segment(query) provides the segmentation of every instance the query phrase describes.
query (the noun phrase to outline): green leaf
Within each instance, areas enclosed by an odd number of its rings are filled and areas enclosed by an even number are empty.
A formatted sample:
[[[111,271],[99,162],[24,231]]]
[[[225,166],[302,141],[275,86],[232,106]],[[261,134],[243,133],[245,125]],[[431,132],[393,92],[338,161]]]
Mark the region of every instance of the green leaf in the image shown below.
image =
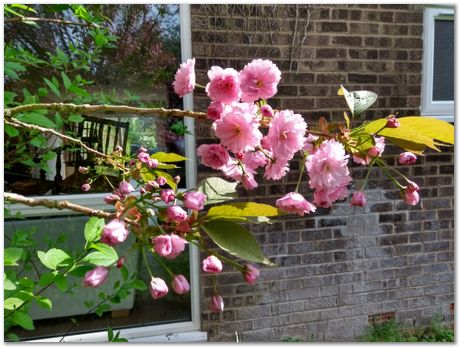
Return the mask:
[[[89,92],[84,89],[74,85],[72,85],[67,89],[70,91],[81,97],[86,97],[90,96]]]
[[[118,255],[115,249],[112,247],[102,243],[96,244],[91,244],[91,248],[98,250],[89,254],[85,256],[82,262],[87,262],[93,264],[97,266],[104,266],[108,267],[114,263],[118,260]]]
[[[103,218],[91,217],[85,225],[84,233],[85,239],[89,244],[99,238],[102,232],[105,225],[105,221]]]
[[[155,159],[159,160],[158,161],[163,163],[178,162],[187,160],[187,158],[177,154],[173,153],[158,152],[151,155],[150,158]]]
[[[111,308],[111,306],[107,304],[100,304],[95,311],[96,314],[100,317],[101,317],[103,313],[110,310]]]
[[[39,281],[39,285],[42,287],[44,287],[50,284],[54,281],[55,276],[53,273],[49,272],[50,273],[43,273],[40,277]]]
[[[69,89],[69,88],[72,84],[72,83],[69,78],[65,73],[64,71],[61,71],[61,75],[65,89]]]
[[[258,244],[254,237],[243,227],[235,223],[223,220],[213,220],[205,223],[203,227],[208,236],[223,250],[239,258],[253,262],[262,263],[268,265],[274,265],[262,253]]]
[[[404,127],[411,128],[417,132],[431,138],[450,144],[454,144],[454,126],[449,123],[435,118],[429,117],[423,117],[410,116],[406,117],[397,118]]]
[[[83,266],[79,266],[69,272],[69,274],[75,277],[83,277],[86,273],[94,268],[93,266],[85,265],[81,265]]]
[[[16,311],[13,315],[13,322],[17,325],[18,325],[27,330],[33,330],[35,329],[32,318],[27,314],[23,312],[19,311]]]
[[[232,203],[224,205],[216,206],[210,208],[207,215],[210,216],[235,216],[242,217],[273,216],[285,215],[275,207],[266,204],[251,202],[242,202],[240,203]]]
[[[198,184],[197,189],[200,193],[206,194],[207,198],[205,205],[219,203],[234,199],[236,196],[236,190],[237,182],[229,182],[223,179],[216,177],[212,177],[203,180]]]
[[[62,274],[57,274],[54,281],[56,286],[60,291],[65,292],[67,291],[68,285],[68,280],[66,276]]]
[[[123,265],[120,269],[120,271],[122,275],[123,281],[127,281],[127,280],[129,276],[129,272],[126,266]]]
[[[47,138],[41,135],[38,135],[30,140],[30,144],[36,147],[40,148],[45,146],[47,142]]]
[[[84,119],[81,115],[77,114],[71,114],[70,116],[69,114],[68,121],[69,121],[77,123],[79,123],[83,121],[84,121]]]
[[[41,87],[39,88],[38,88],[37,92],[40,97],[44,97],[48,95],[48,89],[44,88],[45,87]]]
[[[9,333],[5,336],[8,336],[6,337],[12,341],[17,342],[20,340],[20,339],[18,335],[13,333]]]
[[[14,310],[20,306],[25,302],[24,300],[16,297],[9,297],[11,298],[6,298],[4,301],[4,308],[8,310]]]
[[[51,90],[56,96],[61,97],[61,94],[57,86],[52,82],[46,78],[43,78],[45,82]]]
[[[60,249],[53,248],[48,251],[49,252],[38,251],[37,253],[39,258],[43,265],[44,265],[48,268],[54,270],[56,270],[58,266],[65,266],[70,264],[71,258],[67,253]]]
[[[14,284],[12,280],[7,277],[6,273],[4,273],[4,290],[14,290],[16,289],[16,285]]]
[[[16,118],[21,121],[27,123],[36,125],[47,128],[55,128],[57,127],[55,123],[45,116],[39,113],[31,111],[31,112],[22,113],[17,116]]]
[[[130,282],[130,286],[140,291],[143,291],[147,289],[147,285],[143,281],[139,279],[136,279]]]
[[[23,249],[19,248],[11,247],[12,248],[8,248],[4,249],[4,265],[7,266],[18,266],[17,262],[21,257],[23,253]]]
[[[8,6],[11,6],[9,7],[16,8],[20,8],[20,9],[35,13],[37,13],[34,9],[26,5],[20,4],[12,4]]]
[[[8,91],[4,91],[4,101],[5,105],[9,105],[13,103],[14,103],[14,99],[16,98],[17,94],[13,92]]]
[[[39,297],[36,297],[37,304],[41,306],[41,307],[50,311],[52,310],[52,301],[47,298],[41,296],[37,296]]]

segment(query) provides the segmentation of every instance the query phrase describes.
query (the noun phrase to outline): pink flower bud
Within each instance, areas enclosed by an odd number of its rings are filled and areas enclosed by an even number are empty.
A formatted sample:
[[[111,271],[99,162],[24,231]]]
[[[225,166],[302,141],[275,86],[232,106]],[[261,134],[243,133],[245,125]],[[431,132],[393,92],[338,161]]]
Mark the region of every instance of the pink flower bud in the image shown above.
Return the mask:
[[[407,188],[405,188],[409,191],[418,191],[420,190],[419,186],[414,182],[409,180],[407,182]]]
[[[87,192],[91,189],[91,188],[90,184],[86,183],[81,186],[82,191]]]
[[[157,168],[159,164],[159,161],[156,159],[149,159],[147,163],[148,167],[154,169],[152,168]]]
[[[167,204],[175,200],[175,194],[174,190],[170,189],[164,189],[160,191],[160,196],[163,201]]]
[[[159,184],[155,181],[153,180],[146,182],[145,189],[149,192],[150,192],[154,191],[159,188]]]
[[[245,173],[242,177],[242,183],[246,190],[248,190],[248,191],[258,187],[258,184],[254,178],[253,174],[249,173]]]
[[[149,151],[144,147],[140,147],[138,151],[138,153],[147,152]]]
[[[146,152],[139,152],[137,156],[138,160],[143,163],[148,163],[148,162],[150,159],[149,154]]]
[[[393,115],[387,118],[387,120],[386,127],[391,128],[398,128],[400,125],[400,123],[398,119]]]
[[[411,152],[404,152],[399,155],[399,164],[403,165],[414,164],[417,160],[417,156]]]
[[[85,167],[79,166],[78,171],[82,174],[87,174],[89,172],[89,168]]]
[[[249,264],[246,264],[243,273],[243,275],[246,282],[246,283],[251,284],[255,284],[260,275],[260,271],[254,266]]]
[[[167,216],[170,221],[181,222],[186,221],[187,219],[187,212],[183,210],[180,206],[174,205],[169,207],[168,207],[166,211]]]
[[[216,256],[212,255],[205,258],[202,262],[202,268],[204,272],[209,273],[218,273],[222,271],[223,266],[221,262]]]
[[[201,210],[204,208],[204,204],[207,198],[208,197],[204,194],[200,192],[196,191],[190,191],[186,193],[185,193],[183,197],[184,206],[188,209],[195,210]]]
[[[168,259],[173,259],[175,258],[183,252],[185,248],[185,244],[188,243],[184,239],[175,234],[171,234],[170,236],[171,240],[171,251],[169,255],[165,256]]]
[[[140,192],[141,195],[144,195],[147,191],[146,192],[145,188],[141,187]]]
[[[172,249],[171,237],[168,235],[162,235],[155,237],[153,241],[155,253],[156,251],[159,255],[164,257],[169,255],[171,253]]]
[[[123,150],[123,148],[119,145],[118,144],[115,148],[115,152],[116,151],[121,153]]]
[[[224,303],[223,298],[219,295],[216,294],[212,296],[211,301],[210,310],[213,312],[222,312],[224,309]]]
[[[173,278],[171,285],[173,289],[177,294],[181,295],[189,292],[190,291],[190,287],[189,283],[186,278],[182,275],[178,275]]]
[[[219,119],[221,118],[224,107],[225,106],[221,103],[217,102],[213,101],[215,102],[211,102],[207,109],[207,117],[212,120],[214,121]]]
[[[116,202],[120,200],[120,197],[118,195],[114,194],[109,194],[111,195],[107,195],[104,199],[104,200],[107,204],[111,204],[111,205],[116,203]]]
[[[124,256],[120,257],[117,261],[117,268],[121,268],[123,265],[126,259],[126,258],[127,257]]]
[[[272,107],[269,105],[265,105],[260,108],[261,115],[264,117],[268,117],[270,118],[274,116],[274,113]]]
[[[419,201],[419,195],[417,191],[413,191],[406,189],[404,192],[404,202],[407,204],[412,205],[416,205]]]
[[[156,183],[160,186],[162,186],[166,184],[167,182],[166,178],[162,177],[164,176],[160,176],[156,179]]]
[[[373,157],[377,157],[381,156],[385,148],[385,139],[382,135],[382,137],[374,137],[375,145],[368,150],[368,155]]]
[[[104,226],[103,232],[100,239],[101,242],[111,246],[113,246],[123,242],[127,239],[129,233],[126,227],[124,222],[117,219],[114,219]]]
[[[125,181],[121,181],[119,185],[118,190],[120,194],[125,195],[129,194],[131,192],[135,191],[134,187],[128,182]]]
[[[86,272],[83,283],[84,287],[91,287],[96,288],[100,286],[107,280],[109,271],[108,268],[101,266],[97,266],[97,267],[90,271]]]
[[[149,288],[151,295],[154,299],[158,299],[163,297],[167,295],[169,290],[166,284],[163,279],[155,277],[152,277]]]
[[[181,182],[181,177],[178,175],[173,178],[173,179],[176,184],[179,184],[180,180]]]
[[[184,222],[176,223],[176,224],[175,228],[176,232],[189,233],[191,230],[190,223],[189,225],[188,221],[182,221]]]
[[[353,193],[351,200],[351,205],[356,206],[363,207],[365,206],[367,202],[366,195],[361,191],[357,191]]]

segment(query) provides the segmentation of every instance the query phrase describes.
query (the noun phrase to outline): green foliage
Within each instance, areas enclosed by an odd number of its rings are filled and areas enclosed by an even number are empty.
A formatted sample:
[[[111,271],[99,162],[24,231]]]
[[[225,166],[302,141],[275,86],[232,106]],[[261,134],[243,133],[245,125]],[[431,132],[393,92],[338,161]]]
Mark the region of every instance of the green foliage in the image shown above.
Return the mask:
[[[90,263],[96,266],[105,266],[107,267],[113,265],[119,258],[117,253],[114,248],[103,243],[92,243],[89,245],[89,249],[94,249],[98,251],[91,252],[82,259],[82,262]]]
[[[218,217],[223,216],[227,217],[231,216],[244,217],[256,217],[260,216],[271,217],[285,214],[278,209],[272,206],[266,204],[251,202],[239,202],[237,203],[232,203],[223,205],[215,206],[209,209],[207,216],[210,217]]]
[[[167,163],[184,161],[188,159],[187,158],[180,155],[174,153],[156,152],[150,156],[150,158],[155,159],[156,159],[160,162]]]
[[[186,134],[192,134],[188,131],[187,127],[182,120],[179,120],[174,123],[169,127],[170,131],[177,135],[182,136],[183,136]]]
[[[72,261],[72,259],[67,253],[60,249],[52,248],[46,252],[40,251],[37,252],[38,257],[43,265],[52,270],[56,270],[60,266],[68,266]]]
[[[85,226],[84,233],[85,239],[87,243],[90,243],[95,241],[98,240],[102,232],[105,225],[105,223],[104,219],[95,217],[91,217]]]
[[[236,190],[237,182],[229,182],[223,179],[216,177],[211,177],[203,180],[199,183],[197,187],[197,191],[207,195],[206,205],[224,202],[234,199],[236,196]]]
[[[454,342],[454,331],[442,324],[438,316],[431,321],[430,326],[417,328],[410,328],[393,320],[380,324],[373,325],[368,328],[365,334],[361,338],[362,341],[367,342]]]
[[[234,256],[248,261],[260,263],[273,266],[274,264],[267,259],[262,253],[259,245],[250,232],[240,225],[230,221],[224,220],[216,220],[218,219],[206,222],[203,226],[203,228],[206,233],[220,248]]]

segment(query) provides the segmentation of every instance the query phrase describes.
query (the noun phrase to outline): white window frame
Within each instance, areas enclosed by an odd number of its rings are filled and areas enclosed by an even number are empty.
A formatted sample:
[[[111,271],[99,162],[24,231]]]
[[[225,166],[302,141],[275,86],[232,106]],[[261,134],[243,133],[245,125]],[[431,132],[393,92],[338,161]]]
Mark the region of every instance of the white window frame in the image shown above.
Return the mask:
[[[190,265],[191,305],[191,321],[168,324],[162,324],[115,330],[120,332],[120,337],[126,338],[130,342],[207,342],[207,332],[200,332],[201,326],[200,291],[199,280],[200,273],[199,268],[199,249],[194,245],[189,245]],[[182,62],[192,57],[191,40],[190,4],[180,4],[180,29]],[[185,139],[185,155],[188,159],[185,164],[187,189],[195,187],[197,183],[197,172],[195,146],[195,136],[186,134]],[[49,199],[60,200],[67,200],[73,203],[96,209],[104,209],[103,199],[108,193],[64,195],[45,196]],[[70,211],[64,210],[50,209],[42,207],[30,207],[19,204],[13,204],[9,206],[12,215],[20,211],[23,217],[68,215]],[[71,335],[65,337],[63,342],[107,342],[107,330],[102,331]],[[183,100],[184,109],[193,110],[193,94],[187,94]],[[62,336],[32,340],[25,342],[59,342]],[[194,130],[194,118],[185,117],[184,123],[189,130]]]
[[[434,47],[434,42],[435,20],[443,17],[444,16],[454,16],[454,9],[451,7],[430,7],[424,9],[423,32],[423,61],[422,84],[422,96],[421,115],[426,116],[432,116],[448,122],[454,122],[454,100],[450,101],[433,101],[433,79]]]

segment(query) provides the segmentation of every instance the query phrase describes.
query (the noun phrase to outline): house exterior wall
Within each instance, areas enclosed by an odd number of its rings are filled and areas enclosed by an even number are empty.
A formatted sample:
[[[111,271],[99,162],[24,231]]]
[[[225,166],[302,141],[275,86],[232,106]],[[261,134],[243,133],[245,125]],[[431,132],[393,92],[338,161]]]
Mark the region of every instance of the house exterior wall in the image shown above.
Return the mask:
[[[451,321],[451,305],[454,301],[453,182],[453,150],[441,153],[429,152],[414,165],[397,168],[421,186],[421,203],[414,207],[403,203],[395,186],[377,170],[372,172],[367,189],[368,205],[364,208],[352,207],[347,201],[304,217],[290,215],[271,225],[250,226],[250,230],[262,246],[262,250],[278,266],[271,268],[262,266],[260,280],[253,286],[245,284],[240,274],[227,268],[217,278],[219,291],[225,302],[225,311],[216,315],[208,310],[211,293],[211,277],[202,274],[202,329],[208,332],[209,341],[236,341],[236,331],[240,341],[280,341],[287,338],[318,341],[353,341],[364,333],[370,315],[395,311],[395,318],[411,325],[423,324],[439,313],[447,321]],[[207,79],[206,72],[213,65],[240,69],[254,58],[272,59],[283,72],[278,94],[268,102],[276,109],[292,109],[303,115],[307,123],[316,123],[322,115],[330,121],[340,120],[346,107],[345,101],[336,94],[340,84],[351,90],[367,89],[376,92],[379,98],[372,108],[363,114],[361,120],[387,116],[398,111],[400,116],[419,115],[421,89],[423,10],[422,5],[241,5],[192,5],[192,54],[196,59],[197,81],[203,84]],[[253,192],[239,191],[242,199],[272,204],[283,194],[294,190],[300,167],[298,159],[292,163],[290,173],[279,182],[267,182],[258,177],[259,187]],[[195,126],[197,145],[214,142],[209,122],[200,122]],[[194,95],[195,110],[205,111],[209,103],[205,93],[198,91]],[[366,176],[366,169],[353,165],[352,174],[356,184]],[[398,151],[387,146],[384,158],[394,165]],[[199,164],[198,179],[215,174]],[[311,199],[305,179],[301,192]]]

